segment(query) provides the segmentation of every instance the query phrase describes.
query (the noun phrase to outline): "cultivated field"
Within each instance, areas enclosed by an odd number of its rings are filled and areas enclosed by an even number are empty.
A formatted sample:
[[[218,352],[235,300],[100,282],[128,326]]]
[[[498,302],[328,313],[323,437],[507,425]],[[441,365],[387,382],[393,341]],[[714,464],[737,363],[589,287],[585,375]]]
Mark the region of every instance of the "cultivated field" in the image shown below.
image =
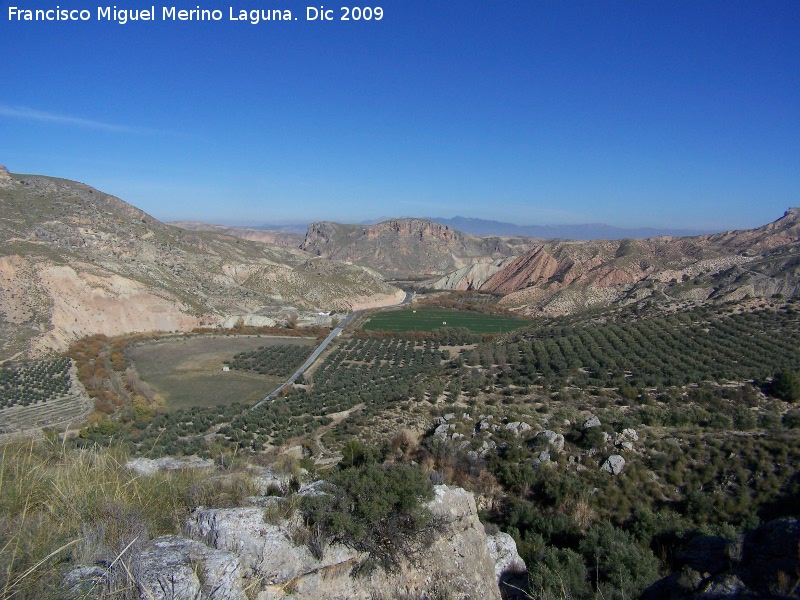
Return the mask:
[[[309,346],[309,353],[316,342],[312,339],[248,336],[244,337],[215,337],[175,340],[138,346],[130,352],[130,357],[142,379],[165,398],[168,408],[175,409],[240,402],[244,404],[256,402],[278,387],[284,379],[241,370],[222,371],[224,361],[231,361],[236,354],[265,346]]]
[[[369,317],[362,328],[366,330],[381,330],[402,332],[413,331],[429,331],[446,327],[464,327],[477,334],[507,332],[531,324],[530,321],[511,317],[450,309],[436,308],[418,308],[382,312]]]

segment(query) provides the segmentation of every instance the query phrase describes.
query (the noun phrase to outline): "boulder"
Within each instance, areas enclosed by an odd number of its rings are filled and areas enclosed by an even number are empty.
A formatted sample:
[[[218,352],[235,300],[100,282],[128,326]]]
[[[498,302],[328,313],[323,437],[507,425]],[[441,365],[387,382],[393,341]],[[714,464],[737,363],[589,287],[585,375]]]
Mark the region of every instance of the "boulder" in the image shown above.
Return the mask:
[[[130,591],[130,576],[134,581],[137,596],[143,600],[163,600],[181,598],[201,600],[270,600],[289,597],[294,599],[367,600],[386,597],[476,599],[501,600],[498,580],[525,572],[525,565],[518,555],[513,539],[503,533],[488,537],[478,518],[474,495],[460,488],[437,485],[428,507],[433,515],[432,543],[413,557],[400,559],[396,571],[389,573],[377,567],[354,578],[353,574],[364,562],[367,556],[341,544],[328,543],[319,560],[309,549],[309,532],[297,516],[266,523],[264,509],[256,507],[222,508],[198,508],[185,520],[184,536],[163,536],[138,547],[125,562],[126,572],[119,569],[120,581]],[[63,589],[69,599],[86,598],[99,586],[106,591],[111,591],[111,567],[102,565],[73,569],[64,580]]]
[[[639,437],[637,431],[632,428],[626,428],[621,432],[625,439],[632,441],[638,441]]]
[[[600,427],[602,424],[598,417],[593,416],[586,420],[581,428],[584,430],[595,427]]]
[[[434,432],[434,436],[444,438],[448,435],[450,429],[450,425],[445,422],[437,426]]]
[[[536,438],[541,438],[545,439],[550,447],[557,452],[561,452],[563,449],[565,440],[563,435],[551,430],[545,430],[537,433]]]
[[[522,435],[529,432],[533,428],[529,425],[520,421],[515,421],[506,424],[506,429],[512,433],[513,433],[515,437],[522,437]]]
[[[624,468],[626,460],[622,456],[618,455],[611,455],[603,462],[600,468],[603,471],[609,472],[613,475],[619,475]]]

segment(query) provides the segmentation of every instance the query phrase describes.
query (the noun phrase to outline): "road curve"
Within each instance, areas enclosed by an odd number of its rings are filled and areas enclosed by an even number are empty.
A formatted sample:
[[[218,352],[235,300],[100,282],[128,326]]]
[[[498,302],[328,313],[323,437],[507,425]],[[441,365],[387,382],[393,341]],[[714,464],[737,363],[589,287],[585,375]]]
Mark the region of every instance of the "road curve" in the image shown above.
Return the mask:
[[[279,387],[257,403],[251,409],[255,409],[282,393],[283,390],[294,384],[297,378],[302,374],[312,365],[333,339],[337,337],[351,321],[364,312],[364,310],[359,310],[351,313],[335,328],[328,335],[301,366],[292,374],[290,378]],[[398,305],[392,306],[401,306],[409,303],[413,297],[413,293],[407,292],[404,300]]]

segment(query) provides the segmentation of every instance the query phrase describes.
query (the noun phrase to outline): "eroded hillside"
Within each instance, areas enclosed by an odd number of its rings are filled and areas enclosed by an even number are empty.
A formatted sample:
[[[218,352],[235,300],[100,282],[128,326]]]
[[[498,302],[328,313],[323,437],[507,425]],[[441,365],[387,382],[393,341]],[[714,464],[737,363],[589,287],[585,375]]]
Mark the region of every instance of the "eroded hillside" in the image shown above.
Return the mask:
[[[267,325],[288,308],[312,310],[351,310],[358,307],[400,302],[403,292],[383,282],[376,273],[354,266],[313,258],[299,250],[239,239],[214,232],[192,232],[169,226],[115,197],[76,182],[42,176],[10,174],[2,168],[0,184],[0,359],[64,349],[70,341],[95,332],[113,335],[135,331],[190,329],[195,326],[217,324],[236,316],[259,315]]]
[[[311,223],[301,248],[314,255],[352,262],[370,267],[388,276],[401,277],[442,274],[476,263],[488,264],[499,259],[517,255],[531,248],[532,240],[525,238],[476,237],[453,229],[445,225],[421,219],[394,219],[370,226],[341,224],[328,222]]]
[[[757,229],[681,238],[663,236],[640,240],[550,241],[538,243],[519,257],[490,266],[477,264],[455,271],[431,283],[431,287],[438,289],[475,289],[503,295],[502,305],[529,313],[568,314],[591,306],[633,302],[647,299],[696,302],[741,300],[746,297],[766,297],[776,294],[792,296],[798,293],[800,277],[800,224],[800,209],[790,209],[779,220]]]

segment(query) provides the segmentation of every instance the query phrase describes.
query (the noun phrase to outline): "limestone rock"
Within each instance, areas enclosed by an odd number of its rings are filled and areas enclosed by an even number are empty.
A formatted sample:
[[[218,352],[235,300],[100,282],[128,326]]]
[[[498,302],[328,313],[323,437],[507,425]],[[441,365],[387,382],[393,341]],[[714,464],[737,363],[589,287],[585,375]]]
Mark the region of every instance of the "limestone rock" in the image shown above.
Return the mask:
[[[248,600],[242,588],[242,575],[238,559],[233,553],[212,549],[200,543],[177,536],[164,536],[152,540],[145,549],[136,555],[133,561],[133,570],[143,599],[156,600],[171,600],[175,598],[200,598],[210,600]]]
[[[80,566],[69,571],[63,579],[62,585],[68,599],[87,598],[91,596],[93,590],[102,590],[108,586],[109,570],[106,568],[98,566]]]
[[[184,536],[164,536],[151,541],[134,553],[125,564],[134,578],[141,600],[163,600],[181,598],[196,600],[246,600],[244,589],[256,600],[272,600],[289,596],[293,599],[368,600],[387,597],[434,598],[446,593],[448,598],[501,600],[498,581],[522,574],[526,571],[512,538],[502,533],[489,537],[478,519],[474,496],[463,489],[438,485],[428,506],[434,517],[433,543],[412,560],[401,559],[396,572],[388,573],[379,568],[366,575],[353,577],[351,572],[365,560],[365,555],[338,544],[327,545],[320,561],[313,555],[304,541],[302,524],[297,517],[273,523],[264,522],[264,509],[256,507],[213,509],[199,507],[184,522]],[[68,599],[84,598],[98,584],[110,590],[108,569],[103,566],[74,568],[62,582]]]
[[[496,563],[489,551],[490,543],[478,518],[473,494],[461,489],[441,485],[434,487],[435,497],[428,505],[440,525],[433,545],[419,556],[417,564],[402,562],[396,574],[389,575],[378,569],[367,577],[351,578],[350,573],[363,557],[350,549],[335,545],[328,546],[321,562],[314,558],[306,546],[294,544],[291,524],[273,525],[263,522],[263,510],[251,508],[223,509],[197,509],[185,523],[185,533],[215,548],[225,549],[238,555],[244,575],[264,582],[257,600],[267,600],[284,597],[290,588],[293,599],[367,599],[378,597],[387,590],[400,591],[410,597],[430,597],[439,589],[448,589],[452,598],[485,598],[499,600],[500,596],[495,573]],[[513,565],[521,571],[525,567],[507,539],[501,539],[498,555],[503,565]]]
[[[613,475],[619,475],[624,468],[626,460],[622,456],[618,455],[611,455],[604,461],[600,468],[603,471],[609,472]]]
[[[537,433],[536,438],[542,437],[547,440],[548,445],[557,452],[561,452],[563,449],[565,440],[563,435],[551,430],[545,430]]]
[[[495,564],[495,574],[501,590],[505,596],[515,597],[519,594],[513,593],[520,588],[525,589],[527,582],[527,569],[525,563],[519,555],[514,539],[506,533],[499,532],[496,534],[487,536],[487,544],[490,556]],[[519,596],[525,598],[524,594]]]
[[[193,456],[178,458],[164,457],[157,459],[138,458],[130,460],[125,464],[126,468],[135,472],[140,475],[151,475],[160,470],[173,470],[197,468],[210,468],[214,466],[213,460],[207,459],[203,459]]]
[[[437,426],[434,432],[434,436],[443,438],[447,436],[449,432],[450,426],[446,422]]]
[[[597,416],[593,416],[585,421],[582,427],[583,431],[584,430],[595,427],[601,427],[601,422]]]
[[[516,543],[510,535],[502,532],[495,533],[497,534],[487,536],[487,545],[490,556],[494,562],[495,566],[495,573],[498,580],[504,573],[513,572],[524,572],[526,569],[526,565],[518,553]]]
[[[513,433],[516,437],[520,437],[524,434],[532,430],[531,426],[523,422],[516,421],[506,424],[505,429]]]

